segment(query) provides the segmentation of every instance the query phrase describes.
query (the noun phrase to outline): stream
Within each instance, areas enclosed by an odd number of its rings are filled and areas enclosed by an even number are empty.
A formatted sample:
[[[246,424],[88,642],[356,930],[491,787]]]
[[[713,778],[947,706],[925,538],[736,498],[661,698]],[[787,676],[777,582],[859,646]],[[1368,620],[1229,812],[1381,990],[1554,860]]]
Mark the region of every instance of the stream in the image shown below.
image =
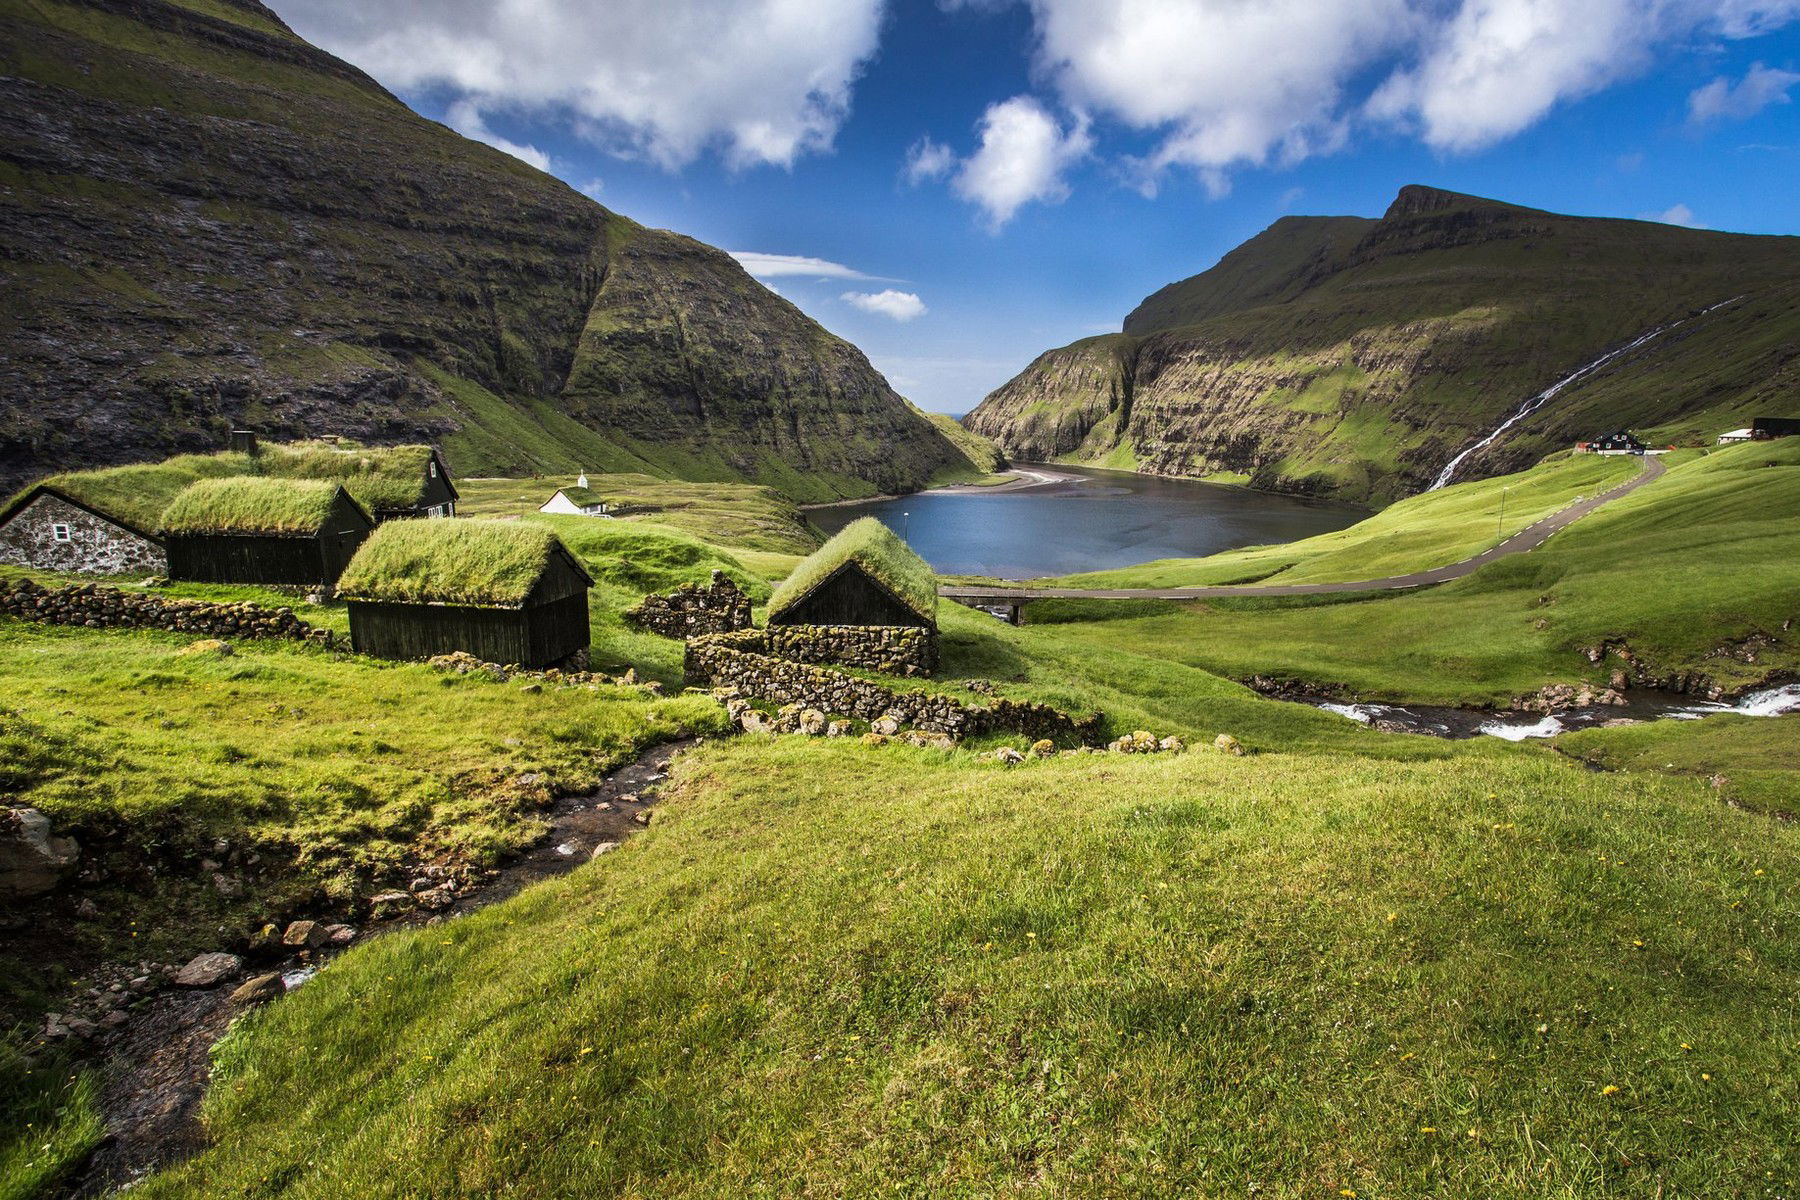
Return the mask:
[[[1474,710],[1447,706],[1346,703],[1317,695],[1294,695],[1287,698],[1311,705],[1386,732],[1422,734],[1453,739],[1491,736],[1513,741],[1553,737],[1574,730],[1663,719],[1692,720],[1723,713],[1762,717],[1800,712],[1800,682],[1755,691],[1734,702],[1713,702],[1671,693],[1647,691],[1629,692],[1627,704],[1579,707],[1548,714],[1508,711]]]

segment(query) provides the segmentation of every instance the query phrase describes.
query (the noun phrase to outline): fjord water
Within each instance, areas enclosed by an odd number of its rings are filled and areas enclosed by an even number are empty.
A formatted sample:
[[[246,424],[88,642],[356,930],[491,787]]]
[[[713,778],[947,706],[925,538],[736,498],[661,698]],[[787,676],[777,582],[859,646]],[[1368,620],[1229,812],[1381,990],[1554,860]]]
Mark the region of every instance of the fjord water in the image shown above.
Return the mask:
[[[1170,557],[1198,557],[1244,546],[1283,543],[1347,527],[1370,514],[1364,507],[1257,492],[1237,487],[1084,468],[1058,466],[1033,470],[1056,480],[1020,491],[960,489],[816,509],[808,514],[813,523],[829,535],[861,516],[875,516],[904,537],[938,572],[1022,579],[1120,567]]]

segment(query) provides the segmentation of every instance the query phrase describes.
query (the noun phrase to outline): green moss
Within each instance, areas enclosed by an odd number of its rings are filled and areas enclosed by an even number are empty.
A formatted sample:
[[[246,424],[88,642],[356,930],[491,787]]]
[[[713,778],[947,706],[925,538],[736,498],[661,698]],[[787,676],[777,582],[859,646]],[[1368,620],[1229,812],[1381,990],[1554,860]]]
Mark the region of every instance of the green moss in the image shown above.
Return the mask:
[[[372,510],[409,508],[417,504],[428,483],[428,466],[433,450],[425,445],[365,447],[355,443],[300,442],[265,446],[255,464],[264,473],[281,478],[323,480],[341,483],[361,505]]]
[[[154,531],[162,527],[164,512],[182,491],[199,481],[244,475],[252,469],[249,457],[240,454],[183,455],[160,462],[54,475],[42,481],[101,513],[115,515],[142,530]]]
[[[891,590],[904,603],[924,620],[934,621],[937,607],[936,578],[928,564],[881,522],[868,516],[852,522],[796,567],[770,598],[769,612],[776,615],[801,599],[833,572],[852,560]]]
[[[346,598],[401,603],[441,603],[509,607],[522,606],[560,543],[550,528],[534,523],[458,519],[429,521],[401,521],[385,523],[364,543],[340,579],[337,590]]]
[[[316,533],[324,524],[341,489],[338,484],[321,481],[278,479],[254,476],[199,481],[182,492],[163,514],[162,527],[171,534],[239,533],[254,534]]]

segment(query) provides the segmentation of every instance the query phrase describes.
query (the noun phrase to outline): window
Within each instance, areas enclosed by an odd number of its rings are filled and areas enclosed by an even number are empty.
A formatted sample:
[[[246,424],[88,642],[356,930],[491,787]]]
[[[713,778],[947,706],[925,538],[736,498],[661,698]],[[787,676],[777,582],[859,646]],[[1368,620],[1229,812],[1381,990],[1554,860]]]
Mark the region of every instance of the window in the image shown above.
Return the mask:
[[[60,543],[69,543],[72,539],[70,525],[62,523],[57,523],[52,526],[53,541]]]
[[[429,477],[434,479],[438,477],[438,466],[435,460],[429,462]]]

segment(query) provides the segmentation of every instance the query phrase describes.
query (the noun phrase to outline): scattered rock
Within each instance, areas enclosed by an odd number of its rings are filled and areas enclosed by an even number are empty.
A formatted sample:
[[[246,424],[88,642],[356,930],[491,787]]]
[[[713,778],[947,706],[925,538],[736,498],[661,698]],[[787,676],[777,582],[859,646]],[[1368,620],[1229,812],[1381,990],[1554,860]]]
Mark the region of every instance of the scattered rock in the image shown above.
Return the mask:
[[[826,733],[827,719],[825,714],[816,709],[809,708],[800,713],[798,719],[799,732],[812,736],[818,736]]]
[[[1048,758],[1054,756],[1056,748],[1053,742],[1047,739],[1041,739],[1031,744],[1031,753],[1035,756],[1041,758]]]
[[[1242,744],[1233,735],[1222,733],[1215,738],[1213,743],[1214,747],[1224,753],[1236,756],[1243,756],[1246,751]]]
[[[853,728],[853,723],[845,718],[829,721],[825,732],[827,737],[836,738],[849,735]]]
[[[211,952],[196,956],[178,971],[174,978],[175,984],[185,987],[198,988],[212,987],[242,969],[242,960],[236,955],[224,952]]]
[[[345,924],[333,924],[324,927],[327,944],[338,946],[346,945],[353,941],[356,935],[355,927]]]
[[[370,899],[372,915],[377,919],[383,919],[397,914],[411,907],[414,901],[413,895],[407,892],[391,891],[376,895]]]
[[[871,729],[873,733],[889,737],[897,735],[901,728],[901,722],[893,714],[884,714],[871,723]]]
[[[232,1003],[246,1006],[262,1003],[280,996],[285,990],[280,973],[269,973],[254,977],[241,985],[232,992],[230,999]]]
[[[79,861],[79,847],[73,838],[52,836],[50,820],[35,808],[22,807],[0,810],[0,898],[15,900],[34,897],[54,890]]]
[[[619,848],[620,843],[616,842],[602,842],[594,846],[590,854],[590,860],[595,859],[601,856]]]
[[[282,941],[285,946],[299,948],[312,949],[323,945],[326,940],[325,930],[316,922],[311,920],[297,920],[288,925],[283,935]]]
[[[235,651],[229,643],[219,639],[201,639],[190,644],[176,654],[182,657],[204,655],[223,657],[231,656]]]
[[[646,826],[650,825],[654,815],[653,810],[644,809],[640,810],[633,814],[633,819],[636,823]]]
[[[1185,742],[1177,736],[1171,735],[1162,738],[1158,744],[1160,751],[1168,753],[1179,754],[1185,750]]]
[[[454,890],[448,885],[444,885],[419,893],[415,894],[414,898],[420,906],[432,910],[440,910],[448,907],[454,903]]]
[[[542,684],[535,682],[531,682],[521,686],[520,691],[527,694],[538,694],[543,691]]]
[[[1025,761],[1025,756],[1013,747],[1004,746],[997,749],[993,755],[994,760],[1006,766],[1012,766]]]

